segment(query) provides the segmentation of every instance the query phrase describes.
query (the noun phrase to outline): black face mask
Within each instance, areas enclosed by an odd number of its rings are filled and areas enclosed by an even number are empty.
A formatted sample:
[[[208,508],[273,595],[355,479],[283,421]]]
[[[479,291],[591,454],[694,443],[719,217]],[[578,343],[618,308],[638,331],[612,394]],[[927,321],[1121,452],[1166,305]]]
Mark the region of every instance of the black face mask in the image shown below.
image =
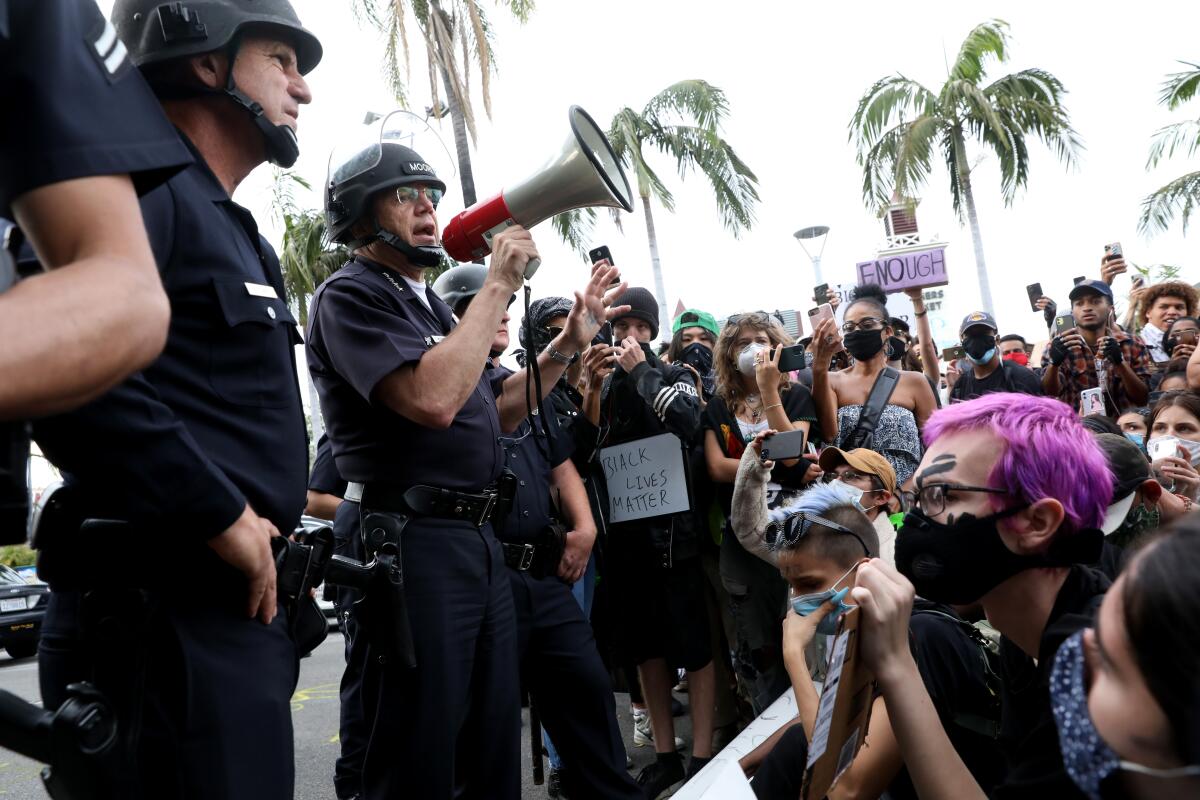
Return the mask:
[[[889,361],[896,361],[902,359],[907,350],[907,345],[904,339],[894,336],[887,339],[888,354],[887,357]]]
[[[707,375],[713,368],[713,351],[701,342],[693,342],[680,352],[679,361],[692,367],[702,376]]]
[[[894,544],[896,568],[912,582],[918,595],[929,600],[960,605],[974,603],[1005,580],[1027,569],[1093,563],[1099,559],[1104,537],[1100,530],[1088,530],[1055,536],[1048,552],[1036,555],[1021,555],[1008,550],[998,532],[996,522],[1022,510],[1026,506],[1018,506],[984,517],[963,514],[953,524],[937,523],[917,508],[907,512]]]
[[[862,330],[856,330],[844,335],[843,340],[846,349],[856,361],[866,361],[878,354],[884,348],[884,340],[879,330],[866,331]]]
[[[962,342],[963,349],[966,353],[978,362],[986,356],[988,352],[996,347],[996,340],[994,335],[988,334],[976,335],[966,337]]]

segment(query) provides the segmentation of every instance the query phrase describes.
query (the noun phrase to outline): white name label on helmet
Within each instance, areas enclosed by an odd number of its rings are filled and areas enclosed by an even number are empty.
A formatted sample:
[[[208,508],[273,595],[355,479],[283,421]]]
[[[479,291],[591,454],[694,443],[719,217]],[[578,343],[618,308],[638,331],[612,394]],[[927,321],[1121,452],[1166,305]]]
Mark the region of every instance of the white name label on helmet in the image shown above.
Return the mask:
[[[433,173],[434,171],[431,166],[423,162],[409,162],[407,165],[409,172],[416,172]]]

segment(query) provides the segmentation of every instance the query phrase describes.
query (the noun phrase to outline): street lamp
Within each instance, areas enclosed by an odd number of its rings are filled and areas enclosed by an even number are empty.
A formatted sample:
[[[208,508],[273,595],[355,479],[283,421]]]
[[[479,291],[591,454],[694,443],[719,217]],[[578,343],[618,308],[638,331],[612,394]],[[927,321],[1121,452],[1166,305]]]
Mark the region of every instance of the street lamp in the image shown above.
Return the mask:
[[[793,234],[811,262],[814,270],[815,284],[820,285],[823,281],[821,270],[821,259],[830,227],[823,225],[804,227]],[[805,240],[821,239],[820,248],[814,256],[805,245]]]

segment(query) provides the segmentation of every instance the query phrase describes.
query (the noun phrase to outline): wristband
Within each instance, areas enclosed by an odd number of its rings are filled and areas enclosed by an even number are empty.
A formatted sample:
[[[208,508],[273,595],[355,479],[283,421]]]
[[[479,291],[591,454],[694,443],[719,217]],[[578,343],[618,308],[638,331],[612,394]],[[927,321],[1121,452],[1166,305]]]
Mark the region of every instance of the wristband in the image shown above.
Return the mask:
[[[924,311],[920,312],[914,312],[914,316],[919,317],[917,318],[926,316],[928,312],[927,311]]]
[[[782,402],[778,403],[769,405],[762,409],[762,413],[764,414],[771,409],[778,407],[782,408],[783,406]]]
[[[560,352],[554,347],[553,342],[547,346],[545,351],[553,361],[557,362],[564,365],[569,366],[580,356],[578,352],[572,355],[567,355]]]

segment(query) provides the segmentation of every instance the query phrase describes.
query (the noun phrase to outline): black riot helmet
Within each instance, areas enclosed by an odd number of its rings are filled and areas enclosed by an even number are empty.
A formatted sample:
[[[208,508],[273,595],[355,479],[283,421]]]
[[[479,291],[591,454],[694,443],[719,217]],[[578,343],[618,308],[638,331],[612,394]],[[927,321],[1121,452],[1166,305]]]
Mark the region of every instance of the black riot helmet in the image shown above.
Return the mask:
[[[306,75],[322,58],[322,48],[318,39],[302,26],[289,0],[185,0],[181,2],[160,2],[156,0],[115,0],[112,21],[134,64],[141,69],[176,60],[222,50],[228,53],[228,75],[225,88],[220,91],[251,114],[266,143],[267,158],[271,163],[284,167],[291,167],[298,158],[299,148],[295,132],[287,125],[276,125],[265,117],[264,108],[236,87],[233,72],[242,36],[248,31],[275,34],[295,47],[299,72]],[[169,87],[174,92],[185,87]]]
[[[382,241],[405,255],[414,266],[431,267],[440,263],[444,254],[440,247],[411,245],[395,234],[382,228],[373,214],[372,201],[377,194],[404,185],[419,184],[445,192],[446,185],[423,158],[409,147],[384,139],[352,154],[342,162],[335,153],[331,159],[325,189],[325,210],[327,231],[331,240],[344,244],[353,251],[374,241]],[[354,225],[367,220],[374,231],[356,238],[352,232]]]
[[[474,263],[466,263],[451,268],[442,273],[434,282],[432,289],[456,314],[460,314],[460,305],[474,298],[482,288],[488,274],[488,268],[483,265]]]

